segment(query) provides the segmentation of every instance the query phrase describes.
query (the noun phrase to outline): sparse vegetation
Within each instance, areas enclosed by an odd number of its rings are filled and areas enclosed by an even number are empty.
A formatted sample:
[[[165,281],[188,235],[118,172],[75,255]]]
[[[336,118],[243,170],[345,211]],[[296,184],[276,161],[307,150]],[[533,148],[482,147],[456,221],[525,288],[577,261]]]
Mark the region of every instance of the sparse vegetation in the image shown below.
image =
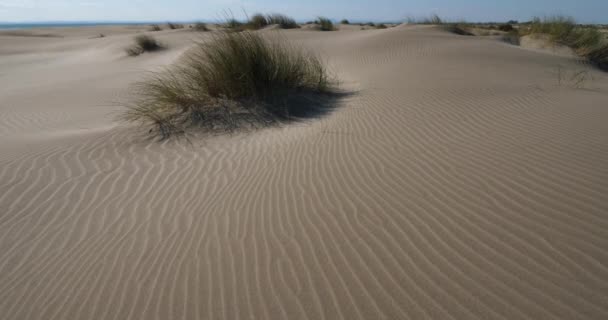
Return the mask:
[[[265,15],[261,14],[257,13],[259,14],[254,14],[249,20],[247,24],[247,26],[251,29],[257,30],[267,26],[268,24],[269,26],[269,22]]]
[[[243,23],[239,21],[234,18],[230,18],[228,19],[227,19],[225,24],[224,25],[225,28],[230,29],[234,31],[242,31],[243,29],[244,23]]]
[[[204,32],[209,31],[209,29],[206,23],[198,22],[194,24],[193,28],[195,31]]]
[[[586,26],[578,25],[573,18],[558,16],[541,19],[535,17],[532,22],[521,28],[518,32],[518,36],[534,34],[547,34],[553,42],[570,47],[579,55],[586,58],[603,69],[608,69],[608,42],[602,34],[598,27],[594,26]]]
[[[184,25],[183,24],[175,23],[168,22],[167,25],[169,28],[170,29],[174,30],[175,29],[183,29],[184,27]]]
[[[514,28],[512,24],[503,24],[498,26],[498,30],[505,32],[510,32],[514,30]]]
[[[323,17],[318,17],[316,22],[318,25],[318,29],[321,31],[332,31],[336,30],[336,29],[333,23],[330,19]]]
[[[163,29],[159,26],[161,25],[156,24],[152,24],[149,30],[150,31],[160,31]]]
[[[350,20],[344,19],[340,21],[340,24],[347,24],[347,25],[351,23],[348,21]]]
[[[380,29],[386,29],[387,27],[385,24],[381,23],[375,26],[377,27],[375,28]]]
[[[460,35],[467,36],[474,36],[474,34],[470,31],[470,27],[468,24],[464,23],[445,23],[441,26],[449,32]]]
[[[269,24],[275,24],[279,26],[280,28],[285,29],[289,29],[298,28],[300,27],[293,18],[287,16],[282,14],[275,13],[267,15],[267,20]]]
[[[134,40],[135,43],[130,47],[125,50],[129,56],[137,56],[145,52],[157,51],[164,48],[154,37],[146,35],[137,35]]]
[[[442,19],[436,14],[434,14],[429,17],[421,19],[418,19],[411,17],[408,18],[407,21],[408,24],[415,24],[440,25],[444,23]]]
[[[197,128],[210,132],[228,132],[242,128],[255,128],[291,119],[295,116],[303,116],[323,107],[321,96],[330,91],[331,83],[327,70],[319,58],[315,56],[285,45],[281,40],[265,40],[260,34],[247,32],[222,32],[208,42],[199,44],[179,63],[165,72],[158,74],[139,85],[140,98],[124,115],[122,119],[150,126],[150,132],[162,138],[167,138],[172,135],[186,133],[189,128]]]

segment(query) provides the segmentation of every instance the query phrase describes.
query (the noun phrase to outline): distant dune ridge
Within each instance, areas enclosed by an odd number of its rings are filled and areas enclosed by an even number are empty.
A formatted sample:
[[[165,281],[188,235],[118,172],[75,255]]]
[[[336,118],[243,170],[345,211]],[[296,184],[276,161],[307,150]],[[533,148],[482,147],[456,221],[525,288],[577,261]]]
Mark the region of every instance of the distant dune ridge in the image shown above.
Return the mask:
[[[27,31],[54,37],[26,37],[0,32],[0,318],[5,319],[575,319],[608,319],[608,76],[579,57],[509,45],[497,37],[460,36],[433,25],[401,25],[384,29],[363,28],[350,22],[333,32],[318,32],[307,28],[257,31],[262,37],[279,37],[318,54],[341,81],[341,87],[355,94],[341,100],[333,112],[301,122],[245,133],[204,136],[200,139],[153,141],[133,127],[113,121],[133,98],[132,84],[178,61],[192,46],[192,39],[210,39],[215,32],[196,32],[189,27],[149,32],[150,25],[40,29]],[[152,34],[166,49],[132,58],[124,52],[137,34]]]

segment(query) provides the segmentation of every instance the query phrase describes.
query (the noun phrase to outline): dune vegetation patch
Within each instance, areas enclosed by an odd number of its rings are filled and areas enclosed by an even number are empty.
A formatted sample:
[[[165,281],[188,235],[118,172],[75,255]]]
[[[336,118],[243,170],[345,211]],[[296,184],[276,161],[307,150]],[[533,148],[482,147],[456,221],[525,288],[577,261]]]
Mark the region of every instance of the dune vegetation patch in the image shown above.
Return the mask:
[[[157,73],[137,85],[137,98],[120,119],[141,124],[153,135],[163,139],[176,135],[181,135],[195,129],[205,132],[215,133],[230,132],[241,129],[252,129],[310,116],[328,111],[334,83],[322,61],[315,55],[288,45],[282,39],[267,40],[257,33],[245,32],[220,32],[207,41],[199,43],[177,63],[163,72]]]
[[[239,32],[247,30],[258,30],[266,27],[272,25],[276,25],[282,29],[288,29],[301,28],[294,19],[286,15],[277,13],[267,14],[257,13],[248,18],[247,22],[242,22],[232,18],[227,19],[227,21],[224,25],[226,29],[233,31]]]
[[[156,24],[152,24],[149,29],[149,31],[161,31],[162,29],[162,27],[160,25]]]
[[[127,54],[130,56],[137,56],[142,54],[145,52],[151,52],[161,50],[165,47],[157,41],[154,37],[147,35],[139,35],[134,38],[134,44],[126,49]]]
[[[315,23],[317,25],[317,29],[321,31],[333,31],[337,30],[333,23],[330,19],[323,17],[318,17]]]
[[[203,32],[210,31],[206,23],[200,22],[198,22],[193,25],[193,30],[196,31]]]
[[[576,53],[604,70],[608,70],[608,41],[598,26],[592,25],[578,25],[573,18],[561,16],[555,16],[542,19],[537,17],[530,22],[519,27],[516,32],[511,33],[510,37],[520,37],[528,35],[547,35],[552,42],[572,48]]]
[[[172,30],[179,29],[183,29],[184,27],[184,25],[179,23],[175,23],[169,22],[167,24],[168,28]]]

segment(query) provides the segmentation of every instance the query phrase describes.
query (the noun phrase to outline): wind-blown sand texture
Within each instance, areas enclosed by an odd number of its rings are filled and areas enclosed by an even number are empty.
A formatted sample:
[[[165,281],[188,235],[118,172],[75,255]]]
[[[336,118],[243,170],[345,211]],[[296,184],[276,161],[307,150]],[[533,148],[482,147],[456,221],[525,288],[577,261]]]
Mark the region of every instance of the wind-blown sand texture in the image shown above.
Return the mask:
[[[359,26],[341,26],[338,32],[318,32],[305,29],[281,31],[285,38],[321,54],[352,95],[341,101],[335,111],[319,119],[239,135],[211,137],[192,141],[149,141],[112,119],[131,97],[130,85],[178,58],[200,34],[187,30],[168,30],[152,33],[170,49],[133,58],[124,53],[136,32],[148,29],[143,26],[36,30],[47,37],[0,35],[0,318],[5,319],[455,319],[608,319],[608,76],[571,57],[512,46],[493,38],[456,36],[431,26],[400,26],[383,30],[359,30]],[[580,71],[589,76],[581,85],[570,78]]]

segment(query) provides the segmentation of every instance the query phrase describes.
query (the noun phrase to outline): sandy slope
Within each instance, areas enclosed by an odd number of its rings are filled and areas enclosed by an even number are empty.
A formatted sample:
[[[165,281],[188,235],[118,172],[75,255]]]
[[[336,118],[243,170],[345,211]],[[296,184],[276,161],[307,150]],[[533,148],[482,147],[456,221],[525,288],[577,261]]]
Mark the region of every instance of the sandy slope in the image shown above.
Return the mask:
[[[89,39],[100,32],[94,29],[54,30],[64,37],[30,37],[0,36],[0,313],[2,319],[593,319],[608,319],[608,76],[568,57],[510,46],[492,38],[460,37],[433,28],[401,26],[384,30],[362,30],[349,26],[338,32],[288,31],[283,36],[322,54],[354,95],[341,101],[338,110],[323,118],[243,136],[214,137],[188,144],[177,142],[154,143],[137,138],[131,129],[111,120],[129,95],[128,85],[155,69],[176,59],[196,36],[188,30],[158,32],[171,50],[127,59],[122,51],[136,31],[116,26],[107,38]],[[589,78],[577,89],[570,75],[587,69]]]

